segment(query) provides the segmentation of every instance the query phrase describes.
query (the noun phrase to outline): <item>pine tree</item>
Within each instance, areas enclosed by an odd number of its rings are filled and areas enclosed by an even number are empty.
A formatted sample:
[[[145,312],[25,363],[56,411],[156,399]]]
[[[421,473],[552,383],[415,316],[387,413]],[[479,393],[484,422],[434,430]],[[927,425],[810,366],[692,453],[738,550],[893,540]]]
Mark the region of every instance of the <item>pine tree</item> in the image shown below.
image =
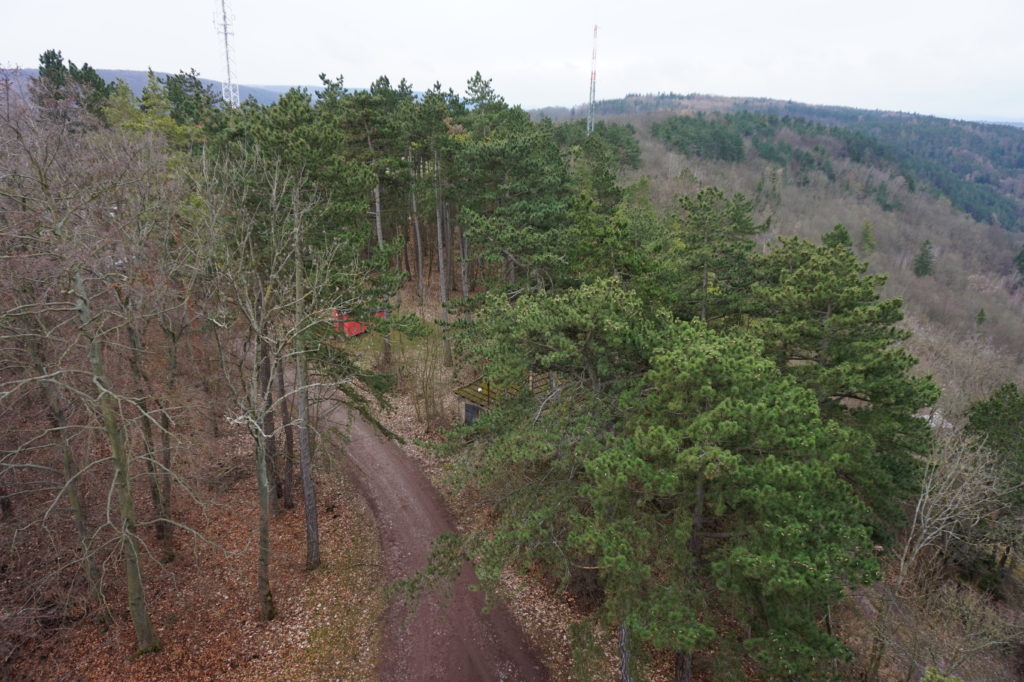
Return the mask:
[[[895,326],[902,318],[900,299],[881,300],[878,293],[886,277],[866,274],[867,263],[859,262],[851,250],[816,246],[796,238],[783,239],[761,260],[759,280],[752,293],[761,310],[750,323],[781,371],[814,392],[823,418],[856,429],[860,451],[843,467],[874,513],[879,531],[902,518],[899,502],[916,489],[918,457],[930,448],[930,434],[924,421],[914,417],[915,411],[935,401],[939,390],[928,378],[914,377],[909,372],[916,362],[899,344],[908,334]]]
[[[684,215],[675,228],[666,228],[633,196],[610,222],[587,217],[585,196],[573,216],[574,256],[607,276],[587,279],[582,266],[564,291],[489,297],[462,334],[464,352],[507,397],[466,431],[465,472],[499,512],[496,533],[467,540],[485,581],[494,581],[507,562],[542,565],[564,581],[587,580],[602,594],[601,618],[628,642],[675,650],[681,677],[692,668],[691,654],[715,640],[717,648],[753,651],[768,675],[810,680],[844,650],[819,624],[822,611],[848,582],[873,577],[876,566],[866,550],[871,535],[886,537],[919,479],[918,459],[930,445],[929,427],[913,413],[937,397],[931,380],[909,375],[915,360],[900,348],[900,300],[879,300],[882,277],[869,275],[849,248],[784,239],[766,255],[755,254],[753,236],[763,228],[752,221],[749,202],[707,190],[682,201]],[[616,253],[644,230],[654,235],[653,245],[632,261]],[[732,640],[737,622],[745,641]]]
[[[969,407],[967,432],[984,438],[985,445],[997,453],[1008,476],[1008,481],[1014,489],[1018,504],[1024,504],[1024,490],[1020,489],[1024,481],[1024,393],[1013,382],[999,386],[988,399],[977,401]]]
[[[929,240],[925,240],[922,244],[920,249],[913,262],[913,272],[918,277],[922,277],[932,275],[934,271],[934,257],[933,248]]]
[[[852,248],[852,240],[847,229],[841,224],[836,224],[832,230],[824,234],[821,241],[824,245],[833,247],[838,246],[842,246]]]
[[[743,646],[755,652],[769,670],[788,677],[810,677],[818,663],[842,654],[842,646],[815,625],[821,604],[837,598],[844,582],[874,574],[863,507],[841,477],[839,464],[849,456],[854,437],[846,428],[822,422],[814,395],[758,353],[758,340],[745,335],[721,335],[696,322],[675,325],[664,340],[668,347],[652,356],[652,368],[625,401],[632,403],[628,435],[592,455],[584,465],[590,482],[584,493],[595,513],[569,541],[596,555],[609,589],[607,605],[628,621],[634,634],[657,646],[691,653],[723,633],[723,617],[743,624],[752,634]]]
[[[682,216],[676,238],[664,260],[665,301],[682,320],[694,317],[707,321],[734,315],[743,311],[745,293],[753,282],[753,237],[767,229],[767,224],[756,224],[751,217],[752,204],[740,194],[728,199],[721,190],[712,187],[700,191],[695,197],[684,197],[680,200]]]
[[[65,66],[61,51],[51,49],[44,52],[39,59],[38,77],[35,79],[37,87],[34,93],[37,102],[45,106],[48,101],[66,100],[72,104],[82,106],[91,114],[102,120],[104,107],[114,91],[114,84],[107,84],[87,62],[80,67],[69,60]]]
[[[467,238],[475,244],[480,258],[485,262],[503,264],[505,284],[511,289],[534,288],[557,279],[565,265],[564,225],[568,222],[568,173],[550,127],[535,125],[521,108],[510,108],[502,102],[477,99],[475,107],[463,119],[465,135],[456,138],[453,148],[451,197],[459,202],[460,220],[466,228]]]
[[[872,254],[877,246],[874,237],[874,227],[870,221],[865,220],[862,226],[858,247],[864,256],[868,256]]]
[[[215,133],[222,126],[221,116],[222,110],[220,106],[222,102],[219,95],[215,93],[212,86],[203,82],[196,70],[192,69],[188,72],[182,72],[164,77],[167,97],[171,106],[171,117],[180,124],[204,127]]]

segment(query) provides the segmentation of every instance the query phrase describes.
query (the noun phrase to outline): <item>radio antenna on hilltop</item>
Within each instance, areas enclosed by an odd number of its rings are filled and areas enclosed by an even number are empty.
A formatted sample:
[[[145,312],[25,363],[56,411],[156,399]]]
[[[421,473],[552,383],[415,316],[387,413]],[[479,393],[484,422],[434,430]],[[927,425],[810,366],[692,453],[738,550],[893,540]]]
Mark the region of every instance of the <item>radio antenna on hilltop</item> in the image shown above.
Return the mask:
[[[595,23],[593,37],[592,66],[590,78],[589,105],[586,130],[588,135],[593,132],[596,107],[596,66],[597,44],[597,35],[598,27]]]
[[[239,90],[238,84],[233,80],[232,71],[232,51],[230,43],[230,38],[233,34],[228,16],[227,0],[221,0],[221,20],[218,24],[218,31],[223,35],[226,72],[226,80],[222,81],[221,96],[226,105],[233,108],[238,108],[240,103]]]

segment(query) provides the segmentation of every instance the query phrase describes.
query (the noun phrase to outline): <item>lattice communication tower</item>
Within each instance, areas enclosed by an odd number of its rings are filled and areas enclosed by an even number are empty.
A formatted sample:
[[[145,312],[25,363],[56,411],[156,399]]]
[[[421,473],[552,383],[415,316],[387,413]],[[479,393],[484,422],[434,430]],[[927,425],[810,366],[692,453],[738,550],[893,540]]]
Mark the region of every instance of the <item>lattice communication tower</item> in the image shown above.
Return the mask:
[[[596,108],[596,65],[597,43],[597,36],[598,26],[595,24],[593,35],[592,66],[590,78],[589,103],[587,123],[586,131],[588,135],[593,131]]]
[[[227,0],[220,0],[221,17],[217,24],[219,33],[223,36],[226,72],[226,80],[222,81],[221,95],[225,104],[233,108],[239,107],[240,100],[238,83],[233,80],[233,53],[230,38],[233,34],[229,18]]]

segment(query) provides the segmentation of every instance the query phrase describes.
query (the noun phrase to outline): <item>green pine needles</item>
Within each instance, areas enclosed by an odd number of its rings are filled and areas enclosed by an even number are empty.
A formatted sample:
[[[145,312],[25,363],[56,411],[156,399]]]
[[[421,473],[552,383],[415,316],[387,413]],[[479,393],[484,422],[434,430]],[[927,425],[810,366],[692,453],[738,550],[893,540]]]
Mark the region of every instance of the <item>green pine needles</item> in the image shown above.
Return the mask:
[[[598,617],[614,629],[625,623],[634,649],[644,644],[678,652],[677,662],[712,644],[721,655],[753,656],[767,678],[820,679],[832,661],[848,656],[842,644],[822,627],[822,618],[846,586],[876,579],[879,567],[870,549],[900,522],[899,502],[914,492],[919,473],[916,457],[930,446],[929,428],[912,414],[938,397],[934,383],[909,375],[915,360],[900,347],[900,301],[879,299],[880,276],[868,275],[845,238],[828,239],[821,247],[798,239],[783,239],[762,255],[752,239],[760,230],[746,200],[709,189],[683,200],[680,219],[657,221],[634,194],[606,219],[589,214],[572,225],[581,254],[578,262],[621,264],[596,276],[566,268],[563,288],[489,296],[461,338],[463,355],[500,385],[521,386],[528,376],[548,376],[550,390],[516,392],[464,432],[459,460],[464,482],[482,491],[499,515],[495,530],[466,541],[485,581],[496,579],[503,566],[543,566],[552,576],[598,603]],[[645,256],[624,262],[622,254],[605,251],[610,231],[628,239],[634,220],[644,224]]]
[[[931,242],[926,239],[922,244],[913,262],[913,272],[918,277],[928,276],[933,274],[935,261],[933,249]]]

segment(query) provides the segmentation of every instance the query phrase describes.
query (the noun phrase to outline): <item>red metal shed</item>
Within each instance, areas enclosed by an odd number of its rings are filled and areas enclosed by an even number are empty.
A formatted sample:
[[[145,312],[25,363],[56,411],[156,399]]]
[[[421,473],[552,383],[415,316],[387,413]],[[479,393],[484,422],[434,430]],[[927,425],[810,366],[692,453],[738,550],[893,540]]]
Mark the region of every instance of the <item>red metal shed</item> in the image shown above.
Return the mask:
[[[344,332],[346,337],[351,337],[359,335],[367,331],[367,323],[359,320],[353,319],[350,315],[339,310],[335,309],[333,312],[333,322],[336,332]],[[375,317],[383,318],[387,315],[385,310],[375,310],[370,313]]]

